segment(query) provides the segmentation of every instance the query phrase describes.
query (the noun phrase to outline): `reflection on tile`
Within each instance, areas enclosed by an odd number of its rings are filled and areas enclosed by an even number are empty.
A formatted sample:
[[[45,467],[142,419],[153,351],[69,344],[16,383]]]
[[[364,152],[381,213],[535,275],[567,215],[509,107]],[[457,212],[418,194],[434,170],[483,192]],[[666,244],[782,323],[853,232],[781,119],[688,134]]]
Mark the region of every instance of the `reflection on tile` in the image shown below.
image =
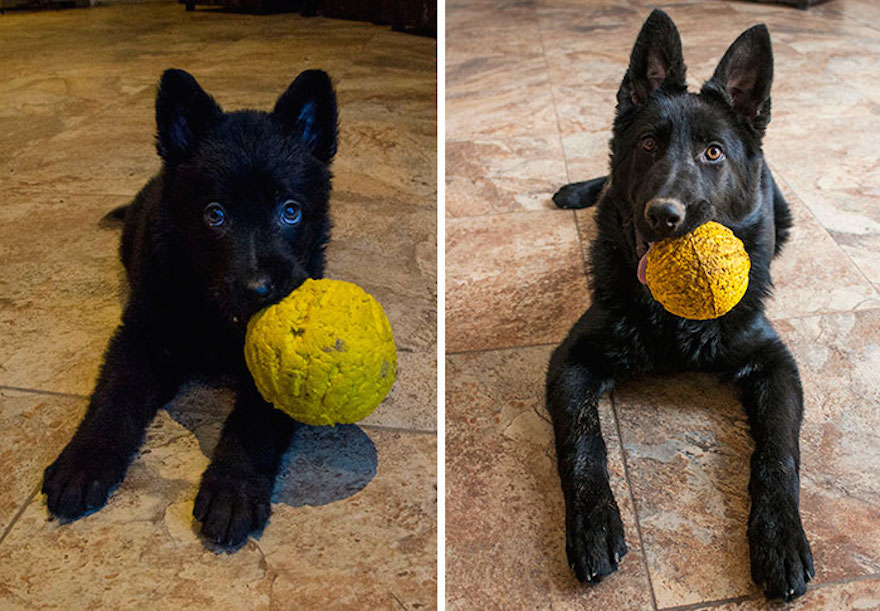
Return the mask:
[[[15,607],[66,608],[72,598],[87,606],[128,607],[133,601],[160,600],[167,608],[266,607],[275,605],[304,607],[327,598],[326,583],[334,583],[343,598],[358,592],[365,598],[390,604],[394,596],[406,605],[430,606],[437,590],[434,563],[436,498],[433,436],[368,430],[379,452],[379,469],[374,479],[356,495],[319,507],[293,507],[277,502],[268,526],[259,539],[251,539],[234,555],[207,551],[198,537],[191,511],[200,475],[208,461],[198,438],[206,433],[204,423],[190,431],[162,410],[148,432],[144,449],[133,463],[126,478],[104,509],[67,525],[47,520],[43,497],[35,497],[0,547],[0,579],[4,584],[4,600]],[[272,582],[283,584],[276,594]],[[221,582],[223,587],[204,587]]]
[[[543,383],[550,347],[535,347],[448,356],[447,364],[447,488],[446,563],[447,605],[454,609],[489,608],[600,608],[650,609],[651,597],[643,563],[610,402],[604,400],[600,406],[601,423],[607,445],[612,487],[621,510],[629,550],[618,571],[593,588],[578,583],[565,560],[564,509],[556,467],[552,427],[543,405]]]
[[[573,216],[569,211],[553,210],[447,220],[447,352],[558,342],[589,304],[581,252]]]
[[[747,489],[751,448],[747,419],[734,392],[704,376],[684,375],[671,378],[636,380],[615,390],[614,396],[656,599],[660,607],[691,604],[758,593],[749,576],[749,557],[745,533],[749,504]],[[777,327],[799,364],[805,395],[805,418],[801,436],[802,466],[801,499],[802,515],[816,563],[816,583],[880,573],[880,487],[870,474],[880,467],[879,440],[875,432],[880,426],[880,391],[874,381],[880,347],[880,314],[876,310],[779,321]]]

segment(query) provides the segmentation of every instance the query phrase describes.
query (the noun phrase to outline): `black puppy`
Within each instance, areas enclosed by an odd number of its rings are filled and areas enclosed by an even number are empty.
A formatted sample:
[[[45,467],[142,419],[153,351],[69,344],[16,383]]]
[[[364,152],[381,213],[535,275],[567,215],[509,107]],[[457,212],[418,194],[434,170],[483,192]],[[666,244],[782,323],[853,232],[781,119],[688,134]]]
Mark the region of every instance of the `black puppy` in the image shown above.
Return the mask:
[[[70,520],[105,504],[111,489],[120,483],[157,409],[174,397],[183,379],[194,374],[233,377],[237,396],[234,409],[225,424],[212,461],[203,476],[193,511],[205,536],[219,544],[236,546],[265,525],[270,513],[270,497],[279,462],[294,432],[294,421],[261,399],[243,359],[243,340],[249,316],[286,295],[308,278],[322,277],[325,245],[329,238],[330,165],[337,143],[337,100],[328,76],[322,71],[303,71],[279,99],[271,113],[248,111],[225,113],[187,72],[169,69],[162,77],[156,101],[157,147],[164,166],[127,207],[120,252],[131,286],[121,324],[109,344],[90,406],[71,441],[45,473],[42,489],[51,513]]]
[[[739,388],[755,442],[750,481],[751,511],[748,526],[752,576],[769,597],[793,598],[802,595],[814,573],[811,553],[799,516],[799,431],[802,415],[802,391],[796,364],[763,313],[763,302],[771,290],[770,262],[785,241],[791,222],[790,212],[764,161],[760,142],[770,119],[770,93],[773,65],[769,32],[763,24],[747,30],[732,44],[699,94],[687,93],[679,33],[667,14],[655,9],[645,23],[634,46],[620,89],[613,131],[610,176],[564,187],[554,198],[563,207],[582,207],[598,200],[598,235],[591,248],[592,304],[552,355],[548,370],[546,402],[554,424],[559,469],[566,506],[566,552],[578,579],[594,583],[613,572],[626,550],[621,519],[608,482],[605,447],[597,413],[597,400],[619,380],[638,374],[688,370],[713,372]],[[684,234],[710,219],[727,226],[742,240],[752,260],[748,290],[741,302],[728,314],[716,320],[690,321],[666,313],[636,276],[638,265],[652,241]]]

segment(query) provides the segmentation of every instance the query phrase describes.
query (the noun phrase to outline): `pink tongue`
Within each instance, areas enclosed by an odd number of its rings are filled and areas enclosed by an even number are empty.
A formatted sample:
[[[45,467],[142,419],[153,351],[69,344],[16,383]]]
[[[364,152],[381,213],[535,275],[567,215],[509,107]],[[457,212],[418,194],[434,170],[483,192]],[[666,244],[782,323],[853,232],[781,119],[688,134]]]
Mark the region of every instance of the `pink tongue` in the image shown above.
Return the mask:
[[[638,263],[637,275],[638,279],[643,285],[647,282],[646,278],[647,260],[647,251],[640,259]]]

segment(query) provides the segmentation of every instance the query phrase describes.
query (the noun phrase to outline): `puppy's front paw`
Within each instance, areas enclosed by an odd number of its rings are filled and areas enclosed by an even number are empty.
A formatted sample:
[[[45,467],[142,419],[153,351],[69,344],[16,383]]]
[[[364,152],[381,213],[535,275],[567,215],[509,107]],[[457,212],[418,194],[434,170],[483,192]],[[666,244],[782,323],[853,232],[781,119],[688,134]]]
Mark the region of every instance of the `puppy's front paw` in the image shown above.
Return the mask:
[[[201,533],[208,539],[220,545],[231,547],[236,547],[245,541],[250,533],[261,530],[265,525],[271,512],[270,498],[272,482],[260,475],[236,473],[221,466],[211,465],[203,475],[199,491],[195,501],[193,512],[195,518],[201,522]]]
[[[627,552],[623,527],[617,505],[609,491],[607,498],[603,498],[586,510],[577,508],[567,509],[566,550],[570,567],[574,569],[577,579],[582,582],[597,583],[616,570],[620,561]]]
[[[783,598],[787,602],[806,593],[806,584],[815,576],[811,552],[796,509],[789,511],[757,511],[753,513],[748,530],[752,578],[757,585],[763,589],[767,598]]]
[[[107,501],[110,490],[122,481],[129,459],[109,450],[98,448],[86,448],[78,445],[70,444],[62,452],[54,462],[45,469],[42,487],[42,492],[47,495],[47,507],[52,514],[63,519],[77,519],[90,510],[102,507]]]

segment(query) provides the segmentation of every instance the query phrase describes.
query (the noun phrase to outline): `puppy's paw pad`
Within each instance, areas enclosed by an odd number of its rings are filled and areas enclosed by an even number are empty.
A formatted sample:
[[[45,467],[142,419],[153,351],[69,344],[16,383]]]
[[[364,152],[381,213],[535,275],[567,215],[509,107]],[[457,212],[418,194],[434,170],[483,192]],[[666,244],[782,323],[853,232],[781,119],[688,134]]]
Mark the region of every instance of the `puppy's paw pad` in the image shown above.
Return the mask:
[[[581,512],[572,511],[567,517],[566,550],[569,563],[579,581],[593,584],[599,582],[605,577],[617,570],[619,562],[627,552],[623,528],[617,504],[612,499],[598,503],[590,511]]]
[[[201,524],[201,532],[208,540],[225,547],[236,547],[244,543],[250,533],[261,530],[265,526],[271,512],[270,498],[271,488],[264,479],[258,476],[252,477],[238,476],[210,469],[204,475],[193,509],[193,515]]]
[[[69,520],[78,518],[91,510],[99,508],[106,504],[111,489],[122,481],[127,463],[127,458],[111,451],[68,446],[59,456],[56,461],[45,469],[41,492],[47,495],[47,507],[52,515]]]

